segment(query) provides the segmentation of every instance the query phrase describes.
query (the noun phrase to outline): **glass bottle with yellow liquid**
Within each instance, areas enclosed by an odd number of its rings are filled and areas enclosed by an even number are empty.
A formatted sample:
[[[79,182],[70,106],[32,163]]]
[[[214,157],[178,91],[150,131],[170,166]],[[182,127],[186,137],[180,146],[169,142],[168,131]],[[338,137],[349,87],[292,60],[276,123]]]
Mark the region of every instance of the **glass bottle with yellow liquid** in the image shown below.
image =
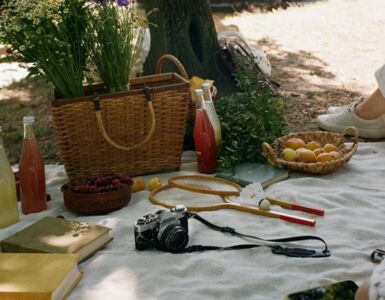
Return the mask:
[[[212,97],[210,89],[210,84],[208,83],[204,83],[202,84],[203,96],[207,114],[214,130],[215,140],[217,148],[221,143],[222,139],[221,126],[220,121],[215,108],[214,104],[212,100]]]
[[[19,218],[17,199],[16,187],[15,178],[6,155],[2,139],[2,130],[0,125],[0,228],[4,228],[18,222]]]

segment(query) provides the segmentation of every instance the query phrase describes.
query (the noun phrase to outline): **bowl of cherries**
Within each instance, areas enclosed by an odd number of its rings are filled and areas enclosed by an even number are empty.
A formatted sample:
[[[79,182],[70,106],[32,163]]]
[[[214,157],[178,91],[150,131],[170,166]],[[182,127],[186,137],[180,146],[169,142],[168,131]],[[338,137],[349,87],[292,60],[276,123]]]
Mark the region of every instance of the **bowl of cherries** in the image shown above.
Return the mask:
[[[132,180],[130,176],[124,175],[119,175],[112,173],[108,173],[98,176],[93,176],[83,179],[71,181],[60,188],[63,193],[64,205],[70,210],[81,214],[92,215],[105,214],[119,209],[127,205],[131,199],[131,192]]]

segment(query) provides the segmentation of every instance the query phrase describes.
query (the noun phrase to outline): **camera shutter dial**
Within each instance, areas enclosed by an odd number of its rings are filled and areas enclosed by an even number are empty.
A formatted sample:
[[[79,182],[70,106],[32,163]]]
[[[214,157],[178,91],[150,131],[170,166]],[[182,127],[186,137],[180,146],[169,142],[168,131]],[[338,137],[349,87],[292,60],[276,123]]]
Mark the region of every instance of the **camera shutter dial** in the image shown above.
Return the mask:
[[[185,206],[181,204],[179,204],[175,206],[175,211],[178,212],[182,212],[186,210]]]

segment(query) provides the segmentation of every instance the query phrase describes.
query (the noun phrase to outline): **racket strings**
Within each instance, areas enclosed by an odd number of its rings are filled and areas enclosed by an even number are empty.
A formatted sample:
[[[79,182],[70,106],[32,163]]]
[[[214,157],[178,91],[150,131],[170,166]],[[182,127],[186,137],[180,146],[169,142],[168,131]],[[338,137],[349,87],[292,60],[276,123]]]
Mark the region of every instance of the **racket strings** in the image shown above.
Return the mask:
[[[182,204],[187,207],[206,206],[210,206],[218,204],[223,203],[222,197],[215,195],[194,192],[185,190],[170,186],[169,188],[161,191],[154,196],[158,201],[163,203],[166,202],[174,205],[174,206],[178,204]]]
[[[234,183],[230,181],[225,180],[213,177],[205,176],[177,176],[169,179],[169,184],[180,189],[188,190],[200,193],[205,193],[216,194],[221,196],[232,195],[240,195],[241,187]]]
[[[183,179],[174,181],[178,184],[182,184],[186,186],[191,186],[197,188],[201,188],[202,190],[217,191],[225,191],[227,190],[232,191],[236,191],[238,190],[234,187],[228,184],[222,182],[214,181],[197,180],[189,179]]]

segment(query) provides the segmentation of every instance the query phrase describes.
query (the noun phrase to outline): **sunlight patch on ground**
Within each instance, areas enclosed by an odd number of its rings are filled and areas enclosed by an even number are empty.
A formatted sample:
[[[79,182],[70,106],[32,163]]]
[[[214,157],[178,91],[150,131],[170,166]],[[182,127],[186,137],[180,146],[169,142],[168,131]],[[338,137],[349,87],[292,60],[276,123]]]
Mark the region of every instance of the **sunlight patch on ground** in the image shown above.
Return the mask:
[[[354,1],[348,0],[331,0],[318,2],[299,7],[291,7],[286,10],[281,10],[271,13],[259,14],[243,13],[237,16],[225,18],[223,22],[227,24],[237,24],[242,32],[249,40],[257,41],[267,37],[278,44],[283,52],[298,52],[302,50],[312,53],[326,63],[325,71],[335,74],[335,78],[329,78],[329,84],[348,88],[368,95],[376,86],[373,74],[375,70],[385,63],[385,42],[382,30],[385,26],[385,7],[382,0],[358,0]],[[266,50],[268,57],[270,52]]]
[[[6,87],[15,82],[17,82],[27,77],[28,73],[28,72],[25,68],[21,68],[18,63],[3,63],[1,64],[0,65],[0,88],[2,89]],[[1,95],[0,100],[4,97]]]
[[[29,101],[31,100],[30,96],[30,92],[27,90],[17,90],[5,88],[2,88],[1,90],[0,97],[0,101],[4,100],[17,99],[21,101]]]

